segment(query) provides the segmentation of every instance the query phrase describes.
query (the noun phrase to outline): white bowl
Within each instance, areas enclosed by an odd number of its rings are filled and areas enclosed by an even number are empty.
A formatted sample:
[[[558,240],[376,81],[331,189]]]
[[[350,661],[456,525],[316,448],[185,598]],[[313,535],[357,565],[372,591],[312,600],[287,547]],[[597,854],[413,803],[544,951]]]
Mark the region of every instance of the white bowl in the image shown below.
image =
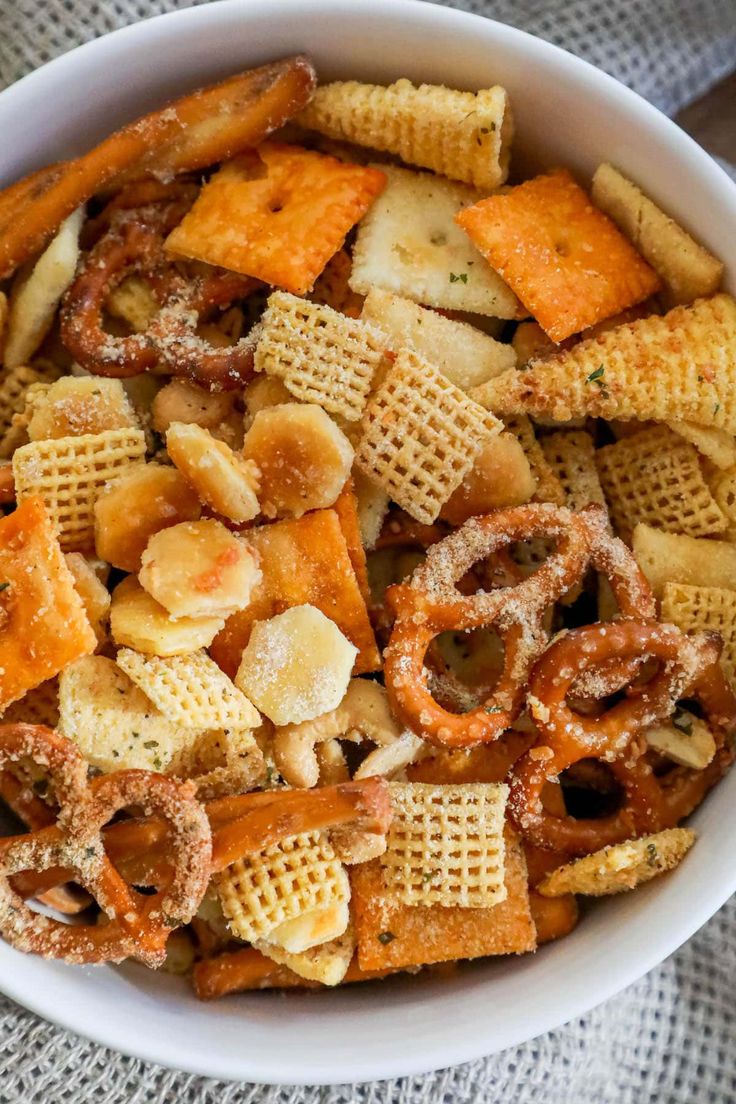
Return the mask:
[[[594,908],[571,936],[530,956],[482,962],[463,968],[453,979],[408,978],[332,992],[246,995],[211,1004],[198,1004],[182,981],[137,968],[74,968],[21,955],[0,942],[0,988],[9,996],[48,1019],[125,1053],[212,1077],[279,1083],[323,1084],[414,1074],[483,1056],[532,1038],[583,1013],[642,976],[690,937],[736,889],[736,773],[722,783],[694,818],[700,837],[691,855],[674,874]],[[41,164],[82,151],[119,124],[181,92],[235,70],[298,51],[310,53],[322,78],[348,76],[383,82],[402,76],[472,89],[499,82],[509,88],[524,149],[534,163],[562,163],[589,175],[603,159],[618,165],[722,258],[736,256],[736,188],[714,162],[672,123],[628,89],[573,56],[504,25],[414,0],[230,0],[166,15],[107,36],[54,61],[0,95],[0,177],[7,182]]]

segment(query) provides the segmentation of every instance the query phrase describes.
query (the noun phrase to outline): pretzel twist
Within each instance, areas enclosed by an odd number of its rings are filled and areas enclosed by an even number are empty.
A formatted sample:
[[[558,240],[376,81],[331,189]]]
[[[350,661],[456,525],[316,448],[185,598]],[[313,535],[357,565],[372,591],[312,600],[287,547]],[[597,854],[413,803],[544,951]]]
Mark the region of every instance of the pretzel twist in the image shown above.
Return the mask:
[[[0,728],[0,770],[27,756],[48,771],[59,806],[55,824],[25,835],[0,838],[0,934],[18,949],[72,962],[96,963],[134,957],[150,966],[160,965],[165,956],[165,945],[171,930],[192,919],[209,883],[211,860],[211,832],[204,810],[195,799],[193,786],[148,771],[122,771],[87,783],[87,765],[74,744],[43,726],[19,724]],[[126,883],[105,851],[102,829],[117,812],[129,805],[141,806],[163,818],[168,827],[169,870],[166,879],[153,895],[143,896]],[[107,916],[108,923],[68,925],[31,910],[9,879],[28,871],[65,873],[56,883],[74,880],[92,895]]]
[[[423,738],[444,746],[463,747],[496,739],[520,714],[530,667],[548,642],[543,622],[546,610],[582,576],[589,554],[588,530],[580,515],[545,504],[530,504],[473,519],[428,550],[426,560],[413,574],[410,581],[390,588],[387,597],[395,614],[394,628],[385,655],[385,679],[392,707],[402,722]],[[424,661],[432,640],[441,633],[491,627],[496,630],[504,643],[504,666],[495,689],[480,705],[464,714],[451,713],[437,702],[430,691]],[[533,575],[520,582],[471,595],[461,595],[457,584],[475,564],[517,541],[528,540],[534,537],[556,538],[558,547]]]
[[[104,211],[98,220],[103,226],[109,221],[108,228],[92,248],[66,295],[61,313],[61,335],[64,345],[82,367],[96,375],[125,378],[159,368],[176,376],[182,376],[212,390],[227,390],[240,387],[253,373],[254,340],[247,336],[232,346],[216,349],[196,334],[197,323],[217,309],[251,293],[258,283],[249,277],[214,268],[204,276],[185,277],[164,251],[164,239],[192,203],[191,186],[185,185],[173,192],[150,190],[148,205],[130,208],[122,198],[107,215]],[[147,278],[160,309],[145,332],[119,337],[106,332],[103,326],[103,308],[112,289],[134,272]]]
[[[0,779],[9,777],[6,768],[26,757],[47,770],[60,806],[54,822],[24,835],[0,838],[0,934],[18,949],[72,962],[96,963],[134,957],[151,966],[161,965],[170,932],[193,918],[212,876],[246,855],[305,831],[336,829],[348,824],[364,834],[385,835],[392,815],[387,783],[379,777],[310,791],[302,790],[254,793],[215,800],[203,806],[195,799],[193,786],[150,771],[119,771],[87,782],[87,765],[74,744],[41,725],[0,725]],[[31,910],[24,902],[69,882],[78,883],[91,894],[106,915],[108,922],[69,926]],[[108,824],[118,811],[134,806],[144,816]],[[133,886],[151,887],[156,891],[142,896]]]
[[[736,701],[728,688],[718,666],[720,643],[711,633],[689,638],[673,626],[631,621],[608,625],[594,625],[568,632],[549,647],[532,672],[529,689],[530,708],[540,740],[515,765],[510,782],[509,811],[514,822],[527,839],[538,846],[574,854],[585,854],[626,839],[674,825],[695,806],[731,760],[723,749],[723,734],[736,723]],[[676,772],[669,780],[659,781],[644,756],[643,731],[672,714],[678,699],[689,696],[699,697],[710,722],[719,734],[720,748],[716,764],[706,772]],[[545,808],[542,798],[543,787],[572,765],[585,758],[605,759],[625,795],[621,808],[607,816],[588,820],[554,815]],[[657,660],[658,670],[644,685],[629,691],[626,697],[596,716],[581,715],[566,700],[582,674],[594,672],[612,661],[625,665],[644,656]],[[607,692],[604,675],[601,692]]]

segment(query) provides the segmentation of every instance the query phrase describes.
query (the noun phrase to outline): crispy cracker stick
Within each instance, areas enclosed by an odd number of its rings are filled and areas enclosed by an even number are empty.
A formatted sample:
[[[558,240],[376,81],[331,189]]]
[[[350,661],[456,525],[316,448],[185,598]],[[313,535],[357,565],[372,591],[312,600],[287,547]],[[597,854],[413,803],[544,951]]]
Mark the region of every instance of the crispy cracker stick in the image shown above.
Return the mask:
[[[224,81],[184,97],[172,105],[179,116],[180,124],[171,139],[148,154],[141,165],[135,165],[114,182],[116,186],[148,176],[169,177],[224,161],[243,149],[254,147],[291,117],[310,99],[316,84],[316,76],[312,63],[305,55],[294,55],[230,77]]]
[[[316,82],[313,68],[305,57],[292,57],[234,76],[218,84],[190,94],[122,128],[79,159],[40,170],[0,194],[0,279],[9,276],[19,265],[41,249],[59,225],[72,211],[104,187],[155,174],[170,175],[203,167],[230,156],[246,147],[256,145],[306,103]]]
[[[664,283],[664,298],[669,306],[691,302],[697,298],[713,294],[719,287],[723,271],[723,263],[692,239],[686,231],[667,215],[632,182],[610,165],[603,163],[593,175],[591,196],[595,204],[608,215],[658,274]]]
[[[582,415],[628,420],[691,421],[703,426],[716,426],[736,435],[736,388],[733,381],[733,365],[736,360],[736,302],[730,295],[722,294],[677,307],[664,316],[649,316],[581,342],[571,349],[532,363],[523,371],[509,370],[472,391],[472,398],[496,413],[527,413],[563,421]]]

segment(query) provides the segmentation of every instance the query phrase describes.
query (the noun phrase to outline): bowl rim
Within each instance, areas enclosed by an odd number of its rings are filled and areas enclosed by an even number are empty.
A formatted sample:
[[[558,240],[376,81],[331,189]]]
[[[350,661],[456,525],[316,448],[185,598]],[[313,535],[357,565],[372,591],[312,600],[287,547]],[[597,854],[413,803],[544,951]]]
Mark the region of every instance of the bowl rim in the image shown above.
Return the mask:
[[[447,1066],[475,1060],[538,1037],[598,1007],[664,961],[712,917],[736,889],[736,867],[719,881],[707,881],[676,928],[609,976],[592,997],[587,986],[573,981],[563,1016],[538,1015],[538,1021],[508,1032],[499,1045],[479,1031],[421,1058],[408,1054],[385,1060],[380,1069],[354,1055],[330,1059],[331,1071],[313,1081],[283,1080],[278,1071],[279,1059],[258,1054],[213,1060],[202,1050],[192,1054],[154,1032],[123,1030],[114,1019],[90,1017],[82,1006],[63,1005],[49,998],[41,986],[35,991],[23,987],[23,982],[0,969],[0,992],[53,1024],[122,1053],[174,1069],[219,1079],[277,1084],[325,1085],[423,1074]],[[367,10],[378,21],[404,12],[434,23],[438,33],[471,24],[491,35],[502,50],[505,44],[521,44],[532,59],[536,55],[557,56],[582,82],[589,81],[660,130],[683,158],[688,158],[736,213],[736,185],[712,157],[655,106],[605,72],[556,45],[510,25],[472,13],[419,0],[268,0],[269,11],[302,14],[306,7],[328,16],[346,8]],[[0,92],[0,113],[14,114],[27,91],[57,90],[67,78],[73,81],[79,58],[114,50],[125,40],[144,43],[164,25],[185,24],[197,25],[218,18],[218,11],[241,8],[244,15],[264,8],[264,0],[215,0],[211,3],[160,14],[118,29],[83,44],[50,61]],[[3,943],[0,947],[0,961],[17,953]]]

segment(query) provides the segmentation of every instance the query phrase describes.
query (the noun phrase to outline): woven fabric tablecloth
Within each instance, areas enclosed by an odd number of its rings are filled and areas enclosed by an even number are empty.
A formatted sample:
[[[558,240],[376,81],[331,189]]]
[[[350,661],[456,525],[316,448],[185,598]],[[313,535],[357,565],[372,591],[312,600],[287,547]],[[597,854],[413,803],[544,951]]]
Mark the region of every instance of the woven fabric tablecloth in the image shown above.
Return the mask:
[[[0,1104],[319,1104],[460,1104],[465,1101],[519,1104],[723,1104],[736,1100],[736,1014],[733,983],[736,978],[736,903],[731,902],[677,954],[615,999],[564,1028],[489,1059],[422,1077],[325,1089],[272,1088],[215,1081],[173,1072],[116,1054],[57,1029],[0,996]],[[671,114],[696,97],[736,66],[736,0],[453,0],[454,5],[520,26],[580,54],[615,75]],[[187,0],[0,0],[0,85],[7,84],[68,48],[136,19],[190,5]]]

